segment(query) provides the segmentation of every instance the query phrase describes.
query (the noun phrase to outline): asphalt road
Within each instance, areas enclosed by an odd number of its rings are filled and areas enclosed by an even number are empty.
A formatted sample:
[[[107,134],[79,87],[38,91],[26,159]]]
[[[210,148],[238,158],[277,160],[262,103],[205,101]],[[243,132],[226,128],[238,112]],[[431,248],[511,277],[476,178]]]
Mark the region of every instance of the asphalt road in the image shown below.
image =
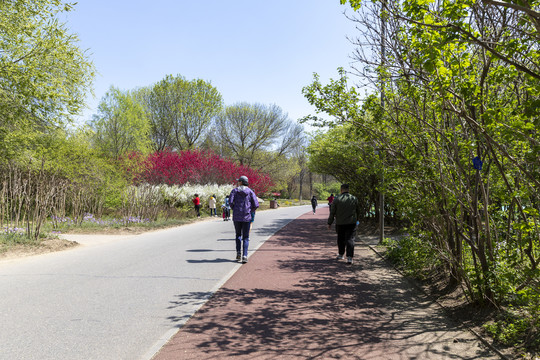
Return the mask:
[[[110,241],[98,241],[66,251],[0,263],[0,359],[12,360],[23,359],[81,359],[88,360],[149,359],[241,265],[233,261],[236,255],[232,222],[223,222],[220,217],[176,228],[125,237],[116,237]],[[252,252],[274,233],[292,220],[310,210],[310,205],[258,212],[252,231],[250,248]]]

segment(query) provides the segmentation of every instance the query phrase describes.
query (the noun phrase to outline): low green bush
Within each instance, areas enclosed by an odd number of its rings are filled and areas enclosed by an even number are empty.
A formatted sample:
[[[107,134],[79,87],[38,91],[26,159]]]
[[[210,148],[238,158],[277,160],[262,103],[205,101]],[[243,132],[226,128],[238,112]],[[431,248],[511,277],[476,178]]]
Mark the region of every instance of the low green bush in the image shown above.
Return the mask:
[[[395,239],[385,239],[381,245],[386,246],[385,256],[404,271],[408,275],[420,279],[425,279],[430,270],[440,265],[434,250],[430,245],[428,241],[426,241],[420,236],[406,236]]]

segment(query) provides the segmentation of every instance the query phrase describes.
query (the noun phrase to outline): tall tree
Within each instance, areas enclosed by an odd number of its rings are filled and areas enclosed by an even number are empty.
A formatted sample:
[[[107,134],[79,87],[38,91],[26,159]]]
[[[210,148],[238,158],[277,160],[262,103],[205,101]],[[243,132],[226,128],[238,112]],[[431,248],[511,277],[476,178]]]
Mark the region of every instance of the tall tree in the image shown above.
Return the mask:
[[[351,123],[356,133],[345,144],[365,149],[375,147],[381,150],[383,162],[368,162],[353,153],[353,160],[362,166],[378,165],[372,173],[384,172],[385,189],[391,193],[394,204],[412,223],[410,231],[427,240],[437,261],[431,263],[448,270],[450,281],[463,283],[473,301],[495,303],[508,300],[513,288],[526,289],[537,297],[538,293],[531,284],[538,281],[540,258],[539,206],[540,202],[539,161],[538,105],[540,100],[538,29],[538,2],[506,1],[456,1],[444,2],[417,0],[394,2],[376,0],[351,2],[359,11],[355,17],[362,30],[355,56],[363,68],[357,68],[362,80],[370,80],[385,92],[385,105],[369,99],[360,107],[358,94],[354,88],[348,88],[345,76],[325,87],[317,81],[305,89],[307,98],[322,111],[335,116],[339,123]],[[381,37],[381,20],[391,36]]]
[[[226,108],[216,119],[216,128],[221,140],[230,150],[234,159],[244,165],[262,168],[269,164],[267,160],[273,161],[266,156],[258,157],[263,151],[270,151],[279,157],[285,155],[290,151],[301,144],[303,137],[303,130],[300,125],[292,122],[279,106],[275,105],[268,106],[260,104],[239,103]]]
[[[144,108],[150,125],[150,134],[151,146],[154,151],[162,151],[168,148],[174,148],[173,123],[174,117],[172,111],[173,104],[169,96],[167,96],[167,89],[159,84],[153,86],[137,89],[135,93],[138,100]]]
[[[178,150],[193,149],[202,141],[214,118],[222,110],[222,97],[218,90],[209,83],[201,79],[187,80],[179,74],[175,77],[168,75],[162,80],[152,86],[150,90],[145,93],[143,100],[151,125],[151,135],[154,150],[160,151],[166,148],[174,148]]]
[[[180,148],[192,149],[196,146],[206,132],[215,116],[221,111],[222,105],[222,98],[218,90],[209,83],[200,79],[195,79],[191,81],[176,81],[174,86],[177,101],[176,110],[179,115],[179,121],[176,122],[174,128],[177,142]]]
[[[112,86],[103,98],[98,106],[98,113],[94,117],[91,125],[95,132],[94,139],[95,145],[107,156],[114,159],[117,159],[128,151],[147,152],[150,146],[149,135],[150,128],[146,114],[143,108],[132,93],[128,91],[122,91]]]
[[[77,46],[78,37],[69,33],[64,25],[58,21],[59,14],[70,11],[74,5],[55,0],[37,0],[35,1],[0,1],[0,145],[0,150],[4,153],[9,150],[15,150],[20,142],[29,141],[30,130],[43,131],[49,127],[59,126],[67,121],[81,109],[93,76],[93,67],[84,53]]]

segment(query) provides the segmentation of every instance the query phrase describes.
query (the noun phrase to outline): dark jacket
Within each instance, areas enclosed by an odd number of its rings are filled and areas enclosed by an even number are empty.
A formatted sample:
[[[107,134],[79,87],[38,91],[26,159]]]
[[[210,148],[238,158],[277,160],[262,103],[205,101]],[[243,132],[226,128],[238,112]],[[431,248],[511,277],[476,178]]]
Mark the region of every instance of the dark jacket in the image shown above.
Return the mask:
[[[233,221],[244,222],[249,222],[253,219],[251,213],[255,211],[259,206],[257,198],[255,194],[249,187],[245,186],[239,186],[231,191],[229,199],[231,208],[233,212]]]
[[[355,224],[360,217],[361,211],[360,204],[357,198],[349,193],[345,192],[335,197],[330,207],[330,214],[328,220],[328,224],[331,225],[334,221],[335,217],[336,225],[340,225]]]

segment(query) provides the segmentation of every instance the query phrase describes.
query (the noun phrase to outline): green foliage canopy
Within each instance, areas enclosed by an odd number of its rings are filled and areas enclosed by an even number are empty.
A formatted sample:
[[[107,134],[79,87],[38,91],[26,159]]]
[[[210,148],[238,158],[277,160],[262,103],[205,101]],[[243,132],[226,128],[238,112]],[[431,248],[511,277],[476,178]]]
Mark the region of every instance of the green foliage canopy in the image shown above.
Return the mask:
[[[154,150],[160,151],[166,148],[173,148],[180,150],[193,149],[201,143],[213,120],[222,109],[222,97],[218,90],[208,82],[201,79],[188,80],[179,75],[175,76],[169,75],[148,89],[142,94],[141,98],[151,124],[151,137]]]
[[[150,129],[150,125],[145,111],[132,92],[126,91],[122,91],[112,86],[105,95],[98,106],[98,114],[94,116],[93,120],[91,125],[95,132],[94,137],[94,145],[106,156],[113,159],[118,159],[128,152],[133,152],[148,153],[150,146],[150,140],[149,135]]]
[[[0,1],[0,116],[5,124],[13,125],[25,119],[30,123],[39,126],[47,126],[60,125],[65,120],[78,113],[82,106],[93,75],[93,68],[85,55],[76,45],[78,40],[76,36],[68,33],[66,27],[58,21],[58,14],[72,10],[72,4],[65,4],[57,0],[39,0],[35,1]]]
[[[380,90],[386,106],[375,101],[380,95],[360,99],[341,71],[341,78],[323,87],[317,78],[303,90],[308,100],[322,112],[334,116],[333,124],[311,116],[305,119],[336,127],[312,144],[312,166],[325,168],[339,176],[341,171],[325,160],[333,157],[339,162],[356,163],[357,169],[369,168],[367,173],[380,174],[384,170],[384,190],[392,207],[408,218],[412,225],[409,231],[420,239],[424,239],[439,259],[433,263],[448,270],[449,282],[463,282],[472,301],[500,305],[520,289],[523,301],[539,296],[533,285],[538,282],[540,259],[539,205],[540,201],[540,136],[538,132],[540,91],[539,62],[539,15],[537,2],[499,1],[470,1],[438,2],[422,0],[411,0],[402,2],[376,1],[349,1],[363,30],[359,46],[371,45],[370,51],[356,51],[357,61],[365,66],[357,74]],[[350,149],[353,145],[366,149],[368,144],[380,150],[383,162],[378,162]],[[319,158],[316,153],[334,149],[333,139],[341,143],[338,150]],[[476,157],[484,162],[482,169],[473,167],[472,159]],[[342,158],[336,157],[338,152],[351,154]],[[338,135],[348,131],[348,138]]]

